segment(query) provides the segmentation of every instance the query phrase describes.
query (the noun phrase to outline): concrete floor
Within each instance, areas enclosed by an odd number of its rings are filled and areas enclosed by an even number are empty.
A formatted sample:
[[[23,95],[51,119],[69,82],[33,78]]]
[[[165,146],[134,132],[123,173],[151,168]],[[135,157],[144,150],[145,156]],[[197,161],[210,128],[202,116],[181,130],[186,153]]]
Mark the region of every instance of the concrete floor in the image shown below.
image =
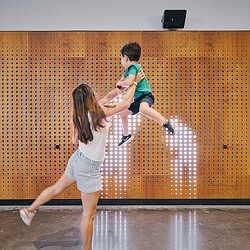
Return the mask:
[[[199,206],[169,206],[159,207],[155,206],[133,207],[98,207],[94,225],[93,250],[202,250],[250,250],[250,206],[240,206],[236,207],[232,206],[217,207]],[[42,206],[34,219],[30,228],[21,221],[17,207],[0,207],[0,250],[19,249],[27,250],[36,249],[50,250],[63,249],[69,249],[73,250],[82,249],[82,245],[80,233],[80,225],[82,212],[81,207],[77,206],[67,207],[48,207]]]

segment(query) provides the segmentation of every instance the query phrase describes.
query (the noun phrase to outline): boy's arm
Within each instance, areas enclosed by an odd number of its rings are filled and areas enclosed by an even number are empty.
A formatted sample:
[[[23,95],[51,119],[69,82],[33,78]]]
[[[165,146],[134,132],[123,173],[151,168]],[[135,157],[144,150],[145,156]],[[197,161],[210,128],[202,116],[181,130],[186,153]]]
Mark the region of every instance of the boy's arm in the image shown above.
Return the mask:
[[[132,86],[134,81],[135,81],[136,76],[132,74],[131,73],[128,77],[128,78],[125,79],[125,78],[118,81],[116,85],[117,85],[118,88],[119,86],[122,87]]]
[[[137,74],[138,75],[130,74],[129,74],[127,78],[124,78],[124,77],[118,81],[116,85],[117,85],[118,89],[119,87],[132,86],[134,82],[134,81],[138,83],[145,77],[143,71],[141,67],[140,69]]]
[[[128,88],[127,87],[127,91],[121,102],[116,103],[116,104],[111,107],[109,107],[103,106],[102,108],[104,112],[107,117],[115,114],[123,110],[128,108],[133,100],[134,93],[136,88],[136,84],[131,84],[133,85]]]
[[[102,106],[106,104],[112,100],[118,95],[122,93],[126,88],[123,86],[117,85],[117,88],[116,88],[111,91],[105,96],[99,100],[98,101],[100,106]],[[141,68],[136,76],[132,75],[129,75],[128,80],[132,81],[130,82],[132,83],[128,86],[132,86],[134,83],[135,82],[139,83],[141,80],[145,78],[144,72]],[[127,79],[126,80],[123,76],[118,82],[122,81],[126,81]],[[129,77],[132,76],[134,77]]]
[[[126,79],[123,75],[120,80],[117,82],[121,81],[124,81]]]

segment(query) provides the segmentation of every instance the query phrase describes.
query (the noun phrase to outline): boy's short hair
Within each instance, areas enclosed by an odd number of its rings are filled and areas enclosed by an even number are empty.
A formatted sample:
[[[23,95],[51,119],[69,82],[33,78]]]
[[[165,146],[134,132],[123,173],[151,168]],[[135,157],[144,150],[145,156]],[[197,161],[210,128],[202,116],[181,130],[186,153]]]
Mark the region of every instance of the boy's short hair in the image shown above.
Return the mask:
[[[124,45],[122,49],[121,48],[121,53],[124,58],[124,55],[129,56],[127,57],[131,60],[129,61],[139,61],[141,53],[141,46],[136,42],[129,42],[128,44]]]

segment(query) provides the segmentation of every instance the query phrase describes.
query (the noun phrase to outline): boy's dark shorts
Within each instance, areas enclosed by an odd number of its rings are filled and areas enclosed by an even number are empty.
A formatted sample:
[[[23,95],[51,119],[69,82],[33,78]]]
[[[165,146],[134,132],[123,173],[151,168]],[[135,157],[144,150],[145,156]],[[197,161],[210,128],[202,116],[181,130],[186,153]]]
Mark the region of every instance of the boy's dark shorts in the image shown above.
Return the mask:
[[[151,92],[147,94],[145,94],[143,95],[136,99],[135,99],[133,103],[131,103],[130,108],[129,106],[128,110],[132,111],[132,115],[134,115],[138,113],[139,112],[139,108],[141,103],[144,102],[148,103],[149,107],[151,107],[154,103],[155,99],[152,93]]]

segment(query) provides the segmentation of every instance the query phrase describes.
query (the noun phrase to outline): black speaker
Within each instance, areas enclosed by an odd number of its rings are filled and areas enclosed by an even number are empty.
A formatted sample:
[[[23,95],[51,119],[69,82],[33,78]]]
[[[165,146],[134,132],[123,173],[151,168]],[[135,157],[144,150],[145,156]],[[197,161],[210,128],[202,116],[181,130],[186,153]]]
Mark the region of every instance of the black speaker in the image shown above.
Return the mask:
[[[162,20],[161,21],[164,29],[165,28],[184,28],[185,21],[187,10],[165,10],[163,14]]]

